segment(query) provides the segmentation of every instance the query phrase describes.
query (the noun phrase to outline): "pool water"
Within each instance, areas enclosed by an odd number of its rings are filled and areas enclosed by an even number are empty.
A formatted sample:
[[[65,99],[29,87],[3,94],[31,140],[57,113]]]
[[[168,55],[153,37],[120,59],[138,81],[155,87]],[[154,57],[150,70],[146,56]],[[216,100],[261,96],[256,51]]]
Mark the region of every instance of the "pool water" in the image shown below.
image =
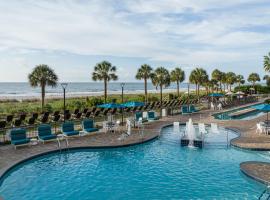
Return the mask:
[[[45,155],[19,165],[4,177],[0,190],[0,195],[6,200],[50,200],[60,199],[71,200],[78,199],[82,200],[91,199],[257,199],[265,187],[246,177],[240,172],[239,164],[244,161],[254,160],[261,161],[269,161],[270,156],[268,152],[264,153],[246,151],[238,150],[232,147],[227,148],[227,133],[229,139],[237,136],[233,131],[222,129],[219,135],[210,133],[206,138],[206,144],[204,149],[196,149],[180,146],[180,133],[171,126],[163,129],[161,137],[159,139],[140,145],[122,148],[68,151],[68,153],[56,153]],[[179,132],[183,132],[184,128],[182,125]]]
[[[251,107],[252,106],[247,106],[249,107],[246,107],[235,109],[225,112],[218,113],[213,115],[215,118],[215,119],[224,120],[249,120],[257,118],[264,115],[265,113],[259,110],[256,110],[252,112],[247,113],[242,115],[231,117],[230,114],[231,114],[238,111],[246,109]],[[259,105],[258,103],[257,105]]]

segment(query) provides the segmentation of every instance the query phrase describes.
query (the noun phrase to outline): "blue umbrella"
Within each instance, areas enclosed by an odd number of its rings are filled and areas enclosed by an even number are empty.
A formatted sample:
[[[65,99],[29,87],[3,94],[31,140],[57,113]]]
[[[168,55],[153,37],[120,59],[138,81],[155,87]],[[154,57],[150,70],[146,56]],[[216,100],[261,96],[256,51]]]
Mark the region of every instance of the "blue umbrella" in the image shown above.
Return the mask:
[[[255,109],[263,111],[263,112],[267,112],[267,122],[268,120],[268,113],[270,110],[270,104],[262,104],[258,105],[252,106],[252,108],[256,108]]]
[[[121,104],[125,107],[136,107],[143,106],[146,104],[142,102],[138,102],[132,101],[130,102],[128,102]]]
[[[220,93],[212,93],[208,95],[211,97],[223,97],[224,95]]]
[[[121,104],[112,103],[108,103],[106,104],[102,104],[97,106],[97,107],[102,108],[125,108],[125,106]]]

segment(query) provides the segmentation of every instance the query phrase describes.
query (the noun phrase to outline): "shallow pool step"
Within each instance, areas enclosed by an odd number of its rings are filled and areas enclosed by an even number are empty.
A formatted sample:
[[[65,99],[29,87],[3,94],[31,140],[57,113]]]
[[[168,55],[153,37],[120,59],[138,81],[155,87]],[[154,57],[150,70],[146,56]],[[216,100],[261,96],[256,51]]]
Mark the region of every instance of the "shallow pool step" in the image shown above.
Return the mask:
[[[243,115],[256,111],[256,109],[254,108],[250,108],[246,109],[234,112],[230,114],[228,114],[228,116],[233,117],[235,117]]]

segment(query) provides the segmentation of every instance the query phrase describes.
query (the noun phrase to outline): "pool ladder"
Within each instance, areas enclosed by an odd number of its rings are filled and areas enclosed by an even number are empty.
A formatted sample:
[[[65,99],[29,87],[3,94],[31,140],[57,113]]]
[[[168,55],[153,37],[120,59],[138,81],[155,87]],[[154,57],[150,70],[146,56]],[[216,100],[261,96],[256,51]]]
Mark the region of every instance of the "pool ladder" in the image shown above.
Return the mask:
[[[258,199],[259,200],[270,200],[270,186],[269,184],[266,188],[261,194]]]
[[[61,141],[65,141],[66,149],[69,150],[69,145],[68,138],[64,138],[60,139],[58,138],[57,140],[58,144],[58,148],[60,152],[62,151],[61,142]]]

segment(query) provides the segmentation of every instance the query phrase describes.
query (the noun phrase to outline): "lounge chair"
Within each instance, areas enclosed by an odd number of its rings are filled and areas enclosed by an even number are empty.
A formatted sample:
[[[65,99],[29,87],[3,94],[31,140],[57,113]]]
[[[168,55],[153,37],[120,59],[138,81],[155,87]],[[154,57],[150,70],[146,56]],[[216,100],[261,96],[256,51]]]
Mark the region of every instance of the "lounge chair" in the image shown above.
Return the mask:
[[[148,121],[151,121],[158,120],[158,116],[157,118],[154,111],[149,111],[148,114]]]
[[[190,114],[190,112],[188,106],[184,105],[181,107],[182,115],[186,114]]]
[[[260,132],[258,133],[260,134],[264,133],[265,135],[266,131],[265,127],[262,126],[261,123],[257,123],[256,126],[257,126],[256,133]]]
[[[94,127],[94,123],[93,120],[86,119],[82,121],[82,124],[83,130],[85,133],[89,133],[98,131],[99,129]]]
[[[74,123],[72,122],[66,122],[62,124],[62,131],[65,136],[69,137],[76,136],[80,135],[79,131],[75,130],[74,129]]]
[[[198,111],[195,107],[194,105],[190,105],[189,110],[189,112],[193,113],[194,112],[198,112]]]
[[[52,133],[52,129],[51,125],[47,124],[42,124],[38,126],[38,139],[44,143],[47,141],[54,140],[58,139],[57,138],[57,136],[56,135]]]
[[[29,144],[30,140],[31,139],[27,138],[26,133],[26,129],[22,128],[17,128],[19,129],[12,129],[10,132],[11,145],[12,144],[13,144],[16,150],[17,145],[18,146],[20,146]]]
[[[148,120],[147,119],[143,117],[143,112],[136,112],[135,115],[135,122],[138,122],[140,118],[142,118],[142,122],[147,122]]]

